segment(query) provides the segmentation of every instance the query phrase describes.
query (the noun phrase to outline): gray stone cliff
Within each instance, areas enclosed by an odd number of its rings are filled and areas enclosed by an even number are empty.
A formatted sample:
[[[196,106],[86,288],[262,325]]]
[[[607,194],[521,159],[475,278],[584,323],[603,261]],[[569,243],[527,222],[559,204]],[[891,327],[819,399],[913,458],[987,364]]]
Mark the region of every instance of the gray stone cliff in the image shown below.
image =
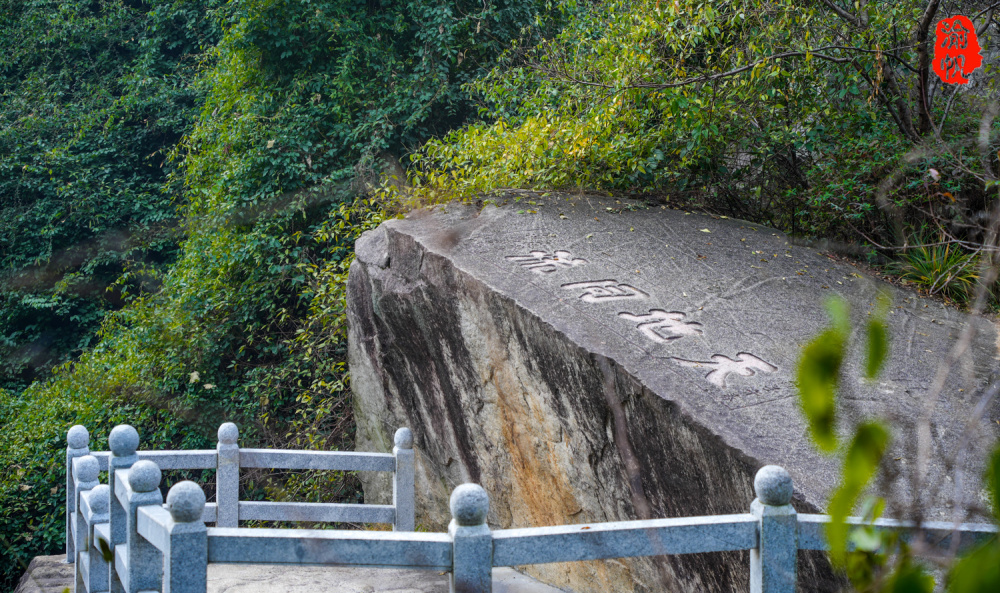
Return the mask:
[[[534,206],[475,207],[449,205],[388,222],[359,239],[348,283],[349,354],[358,429],[357,449],[389,451],[394,429],[409,425],[417,439],[417,522],[434,531],[447,528],[449,491],[463,482],[478,482],[491,494],[490,526],[501,528],[748,512],[755,470],[769,463],[786,467],[796,483],[794,504],[800,512],[819,512],[837,480],[839,462],[811,447],[792,382],[801,347],[828,324],[822,301],[836,293],[851,301],[857,328],[873,308],[879,291],[888,291],[893,301],[889,318],[893,347],[886,370],[874,385],[859,381],[860,354],[848,359],[841,399],[847,412],[841,426],[873,415],[892,421],[895,432],[893,459],[902,472],[913,465],[912,427],[939,364],[969,322],[977,330],[934,411],[934,453],[925,498],[934,518],[949,517],[955,495],[961,505],[980,498],[976,461],[997,433],[1000,407],[994,405],[974,424],[973,453],[965,463],[965,488],[956,493],[950,461],[978,395],[997,369],[996,331],[993,325],[867,276],[812,249],[794,245],[780,232],[747,223],[661,209],[632,211],[611,199],[557,196]],[[748,587],[748,554],[719,554],[524,567],[527,573],[553,585],[579,591],[735,591]],[[800,553],[801,582],[807,591],[835,587],[822,556]],[[370,475],[364,479],[370,503],[392,490]],[[904,486],[893,494],[906,503],[911,495]],[[851,351],[863,350],[859,331]]]

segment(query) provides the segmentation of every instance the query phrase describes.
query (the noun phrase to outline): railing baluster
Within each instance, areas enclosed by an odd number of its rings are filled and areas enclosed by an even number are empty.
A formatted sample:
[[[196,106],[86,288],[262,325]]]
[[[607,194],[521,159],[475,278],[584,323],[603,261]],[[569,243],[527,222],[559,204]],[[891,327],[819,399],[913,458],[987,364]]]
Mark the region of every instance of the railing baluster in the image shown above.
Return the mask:
[[[86,455],[72,459],[72,491],[76,493],[74,504],[75,512],[66,511],[71,520],[71,527],[67,536],[73,542],[67,541],[67,550],[71,542],[74,552],[73,562],[77,562],[79,554],[86,549],[87,540],[89,536],[86,523],[82,517],[81,498],[85,494],[99,485],[98,479],[100,471],[98,459],[91,455]]]
[[[85,546],[78,549],[78,562],[75,568],[75,593],[108,592],[109,564],[105,558],[95,532],[95,526],[106,524],[109,520],[110,490],[107,485],[100,484],[91,490],[80,493],[80,514],[85,535]]]
[[[453,541],[453,566],[450,578],[450,593],[492,593],[492,559],[493,549],[492,534],[486,523],[489,504],[488,493],[478,484],[463,484],[454,489],[450,499],[450,507],[453,518],[449,526],[449,533]]]
[[[404,427],[397,430],[394,436],[394,445],[393,452],[396,462],[395,470],[393,476],[393,505],[395,509],[395,517],[393,525],[393,531],[413,531],[415,527],[415,500],[413,435],[409,428]]]
[[[139,460],[128,471],[127,486],[127,537],[125,553],[128,568],[127,591],[134,592],[151,590],[158,591],[161,585],[162,563],[161,553],[149,542],[138,534],[137,518],[137,510],[143,506],[163,504],[163,497],[159,490],[161,471],[153,461]]]
[[[778,466],[770,465],[762,468],[757,472],[754,482],[754,487],[757,498],[751,503],[751,513],[759,518],[758,546],[750,551],[751,579],[751,593],[795,593],[796,583],[798,521],[796,512],[790,504],[793,492],[792,480],[787,471]]]
[[[164,552],[163,575],[163,593],[205,593],[207,588],[207,529],[201,518],[206,499],[203,490],[195,482],[183,481],[173,486],[168,493],[166,506],[170,514],[172,524],[168,526],[169,540],[167,548]]]
[[[216,525],[220,527],[237,527],[239,518],[239,490],[240,456],[239,446],[237,442],[239,434],[237,426],[230,421],[221,425],[218,431],[217,458],[216,491],[217,514]]]
[[[66,562],[71,563],[75,562],[76,556],[75,542],[72,536],[72,527],[73,517],[77,507],[78,494],[73,483],[73,470],[72,465],[73,459],[84,456],[89,454],[89,433],[86,428],[81,425],[73,425],[67,433],[66,466],[66,536],[65,540]]]
[[[110,549],[113,556],[109,564],[109,587],[110,593],[125,593],[126,590],[118,573],[116,555],[118,546],[126,544],[128,531],[128,513],[117,494],[125,488],[124,484],[119,484],[120,476],[118,470],[129,469],[138,459],[136,452],[139,442],[138,434],[135,428],[129,425],[118,425],[113,428],[109,436],[108,443],[112,454],[108,461],[109,485],[111,489],[110,502],[110,519],[109,523]],[[124,572],[126,567],[121,567]]]

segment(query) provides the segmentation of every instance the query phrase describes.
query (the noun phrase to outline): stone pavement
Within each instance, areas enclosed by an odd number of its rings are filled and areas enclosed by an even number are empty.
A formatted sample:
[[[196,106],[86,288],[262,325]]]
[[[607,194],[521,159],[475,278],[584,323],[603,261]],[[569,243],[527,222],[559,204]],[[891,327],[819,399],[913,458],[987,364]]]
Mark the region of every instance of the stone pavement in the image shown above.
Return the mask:
[[[448,574],[439,572],[395,569],[327,567],[318,566],[210,564],[208,574],[208,593],[448,593]],[[73,566],[64,562],[64,555],[35,557],[14,593],[63,593],[67,588],[72,592]],[[559,593],[560,590],[540,583],[511,569],[494,569],[493,593]]]

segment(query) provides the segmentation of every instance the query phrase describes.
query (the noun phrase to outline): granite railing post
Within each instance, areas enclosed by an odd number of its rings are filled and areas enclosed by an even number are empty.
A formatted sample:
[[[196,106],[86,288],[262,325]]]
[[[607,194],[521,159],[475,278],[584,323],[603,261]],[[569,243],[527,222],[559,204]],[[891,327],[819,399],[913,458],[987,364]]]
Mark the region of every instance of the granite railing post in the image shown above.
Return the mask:
[[[171,517],[171,523],[168,527],[169,538],[167,548],[163,554],[163,593],[205,593],[207,588],[207,529],[201,518],[206,502],[206,498],[200,486],[190,481],[183,481],[173,486],[168,493],[166,505]]]
[[[87,542],[89,538],[88,525],[83,515],[80,501],[83,495],[99,485],[99,479],[100,467],[97,458],[91,455],[85,455],[72,459],[72,491],[76,493],[74,500],[74,512],[67,512],[73,522],[67,534],[68,538],[72,539],[74,553],[73,562],[77,561],[76,555],[87,549]],[[67,549],[69,549],[69,541],[67,541]]]
[[[239,446],[237,442],[239,434],[237,426],[230,421],[222,424],[218,430],[216,487],[217,517],[216,527],[238,527],[239,511],[239,490],[240,456]]]
[[[414,466],[413,435],[409,428],[404,427],[397,430],[394,436],[394,443],[393,454],[395,458],[395,470],[393,476],[393,503],[395,510],[395,517],[392,531],[413,531],[415,527],[415,503]]]
[[[128,487],[125,491],[127,502],[127,528],[125,558],[128,569],[126,587],[128,592],[156,591],[160,589],[163,562],[161,553],[157,548],[138,533],[138,522],[137,511],[139,507],[150,505],[163,505],[163,497],[159,490],[161,472],[156,463],[148,460],[142,460],[134,463],[128,471],[127,483]]]
[[[758,548],[750,550],[751,580],[751,593],[795,593],[797,580],[798,520],[796,512],[790,504],[793,492],[792,480],[786,470],[779,466],[769,465],[760,469],[755,476],[754,487],[757,498],[751,503],[751,513],[759,519]]]
[[[82,492],[79,499],[81,517],[84,521],[85,538],[85,545],[78,548],[78,563],[75,570],[75,593],[108,591],[109,565],[97,541],[97,537],[94,531],[94,527],[109,522],[110,489],[107,485],[99,484],[91,490]],[[86,563],[86,575],[81,567],[81,563]],[[83,514],[89,510],[89,520]]]
[[[129,469],[138,459],[136,452],[139,442],[138,434],[135,428],[129,425],[118,425],[113,428],[108,439],[111,455],[108,461],[109,484],[111,488],[109,522],[110,548],[113,554],[119,545],[124,545],[127,540],[128,529],[127,512],[117,495],[119,487],[118,482],[118,470]],[[124,593],[125,590],[115,568],[115,560],[113,557],[109,564],[109,593]]]
[[[86,428],[81,425],[75,425],[69,429],[67,436],[66,463],[66,529],[65,536],[66,562],[70,563],[75,562],[75,544],[71,529],[78,497],[73,484],[72,460],[89,454],[89,434]]]
[[[449,534],[452,538],[453,552],[453,562],[450,580],[450,593],[491,593],[493,548],[492,534],[486,522],[489,505],[489,497],[485,490],[477,484],[462,484],[455,489],[450,498],[450,507],[453,518],[449,526]]]

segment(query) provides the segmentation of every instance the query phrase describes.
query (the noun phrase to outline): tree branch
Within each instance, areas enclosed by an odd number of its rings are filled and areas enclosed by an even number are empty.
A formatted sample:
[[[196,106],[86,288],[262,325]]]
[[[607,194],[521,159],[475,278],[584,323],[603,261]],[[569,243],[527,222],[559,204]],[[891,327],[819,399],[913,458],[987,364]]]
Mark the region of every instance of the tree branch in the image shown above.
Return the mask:
[[[619,90],[636,89],[659,89],[676,88],[693,84],[708,82],[737,75],[753,69],[762,64],[772,60],[811,55],[821,59],[835,63],[851,63],[851,58],[837,58],[819,52],[831,49],[842,49],[837,46],[823,46],[814,50],[792,51],[775,54],[762,58],[744,66],[713,75],[693,77],[670,83],[660,83],[644,82],[634,83],[619,87],[605,83],[577,79],[565,71],[559,71],[535,65],[536,70],[545,74],[557,75],[581,85],[602,88],[619,88]]]
[[[930,69],[931,57],[928,51],[927,42],[932,22],[940,4],[940,0],[929,0],[924,12],[914,32],[914,40],[917,47],[918,61],[918,93],[921,106],[917,131],[920,136],[924,136],[933,128],[927,91]]]
[[[839,16],[853,26],[858,27],[862,25],[862,23],[860,19],[849,12],[836,5],[832,0],[821,0],[822,3]]]
[[[1000,2],[995,2],[990,6],[974,16],[972,20],[977,18],[987,12],[984,22],[976,32],[976,36],[982,36],[986,32],[992,21],[995,8],[1000,4]]]

